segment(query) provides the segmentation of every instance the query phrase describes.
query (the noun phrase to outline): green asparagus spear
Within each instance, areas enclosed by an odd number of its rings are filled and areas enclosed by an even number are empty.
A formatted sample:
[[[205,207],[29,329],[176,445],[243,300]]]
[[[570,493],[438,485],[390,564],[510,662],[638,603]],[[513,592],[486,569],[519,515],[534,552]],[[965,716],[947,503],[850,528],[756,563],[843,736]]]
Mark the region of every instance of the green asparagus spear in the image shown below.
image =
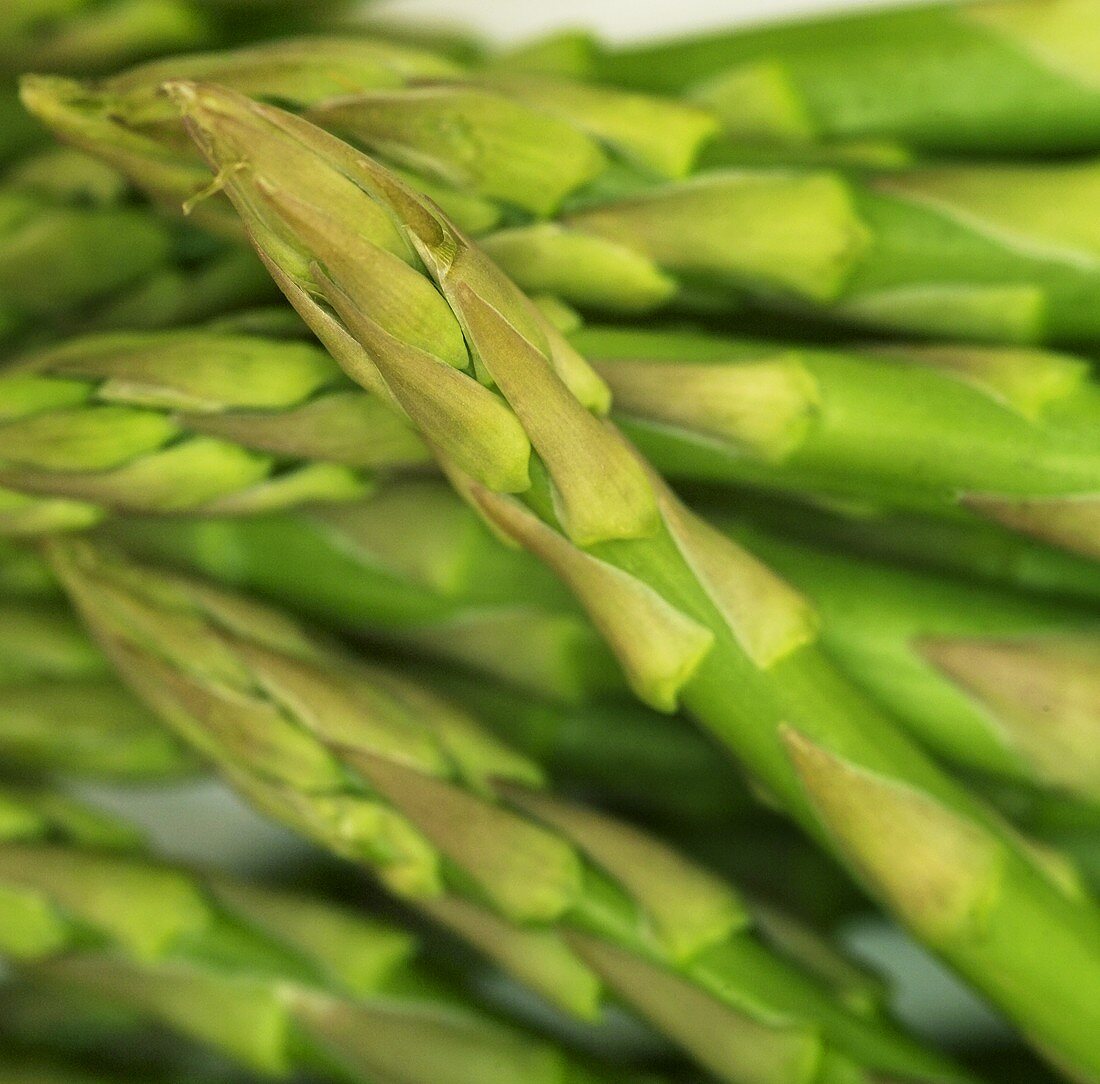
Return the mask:
[[[626,690],[595,658],[603,657],[597,635],[549,584],[536,561],[501,546],[439,482],[412,479],[386,485],[370,501],[242,521],[126,520],[109,533],[131,550],[205,572],[217,580],[253,590],[333,626],[424,655],[442,657],[525,690],[517,696],[505,687],[452,686],[505,727],[508,738],[542,760],[530,743],[541,730],[560,743],[548,756],[570,757],[570,735],[576,733],[584,766],[579,779],[605,759],[625,779],[665,801],[678,785],[639,778],[633,758],[660,774],[662,755],[701,778],[694,789],[714,809],[731,809],[729,776],[704,766],[710,747],[673,736],[671,725],[640,708],[627,710],[615,694]],[[908,725],[929,750],[959,767],[1100,798],[1100,785],[1092,755],[1100,727],[1096,711],[1100,665],[1100,621],[1083,609],[845,556],[790,541],[714,507],[707,517],[810,596],[820,612],[822,645],[857,683]],[[563,631],[560,641],[544,634],[549,628]],[[601,757],[590,744],[608,743]],[[576,759],[568,776],[578,778]]]
[[[590,74],[639,90],[684,94],[717,110],[731,138],[739,145],[810,150],[819,144],[897,144],[930,153],[996,153],[1017,156],[1088,152],[1100,149],[1100,91],[1093,76],[1099,54],[1100,19],[1092,0],[981,0],[971,4],[935,3],[897,10],[867,11],[723,31],[678,40],[588,52]]]
[[[606,385],[514,285],[437,210],[377,163],[301,119],[220,88],[178,81],[168,88],[281,288],[341,364],[365,385],[386,388],[426,436],[447,473],[499,532],[537,553],[571,587],[615,652],[638,696],[666,711],[680,703],[735,750],[773,799],[847,863],[871,893],[1005,1011],[1041,1050],[1086,1081],[1100,1076],[1100,908],[1066,881],[970,792],[946,775],[830,663],[817,644],[817,618],[808,602],[760,562],[691,515],[601,414],[610,406]]]
[[[830,502],[793,503],[763,496],[759,491],[723,491],[723,500],[745,511],[758,523],[813,543],[899,564],[945,573],[972,583],[980,582],[1077,604],[1100,601],[1100,565],[1095,560],[1048,545],[991,522],[922,517],[904,513],[885,513],[862,506]],[[707,493],[703,499],[715,502],[715,494]]]
[[[11,74],[28,70],[71,71],[87,73],[115,68],[149,55],[195,48],[211,37],[214,28],[195,5],[181,0],[12,0],[0,11],[0,70]]]
[[[1091,557],[1100,557],[1100,393],[1087,360],[1033,350],[953,345],[884,345],[838,351],[674,333],[593,328],[576,331],[571,342],[594,363],[613,390],[616,419],[664,474],[681,479],[744,483],[879,509],[984,517]]]
[[[149,83],[173,72],[215,79],[248,92],[310,107],[310,116],[402,169],[464,228],[483,237],[490,254],[529,292],[554,294],[586,308],[622,313],[650,312],[671,306],[709,312],[763,311],[799,315],[828,323],[999,343],[1093,342],[1100,338],[1098,248],[1089,212],[1100,190],[1100,165],[1092,161],[1031,164],[929,165],[860,178],[827,168],[710,168],[682,181],[714,127],[711,115],[681,104],[552,79],[481,73],[430,85],[381,90],[324,101],[301,78],[296,57],[273,58],[260,79],[248,65],[231,56],[166,62],[98,88],[38,77],[24,81],[24,100],[33,113],[65,138],[102,154],[167,205],[186,204],[214,229],[232,229],[223,200],[195,200],[206,184]],[[307,54],[320,65],[323,47]]]
[[[61,773],[123,781],[173,778],[196,770],[194,760],[117,681],[108,662],[91,643],[73,615],[57,607],[24,605],[0,604],[0,767],[4,774]]]
[[[239,513],[306,501],[346,499],[364,493],[372,469],[418,464],[424,457],[423,448],[401,421],[374,398],[363,395],[322,351],[305,343],[196,331],[106,334],[76,338],[12,364],[0,375],[0,484],[20,493],[56,498],[64,506],[58,516],[47,517],[50,502],[13,498],[0,520],[12,532],[82,525],[108,508]]]
[[[845,998],[815,973],[773,948],[732,889],[640,831],[551,796],[534,764],[491,737],[459,709],[396,674],[343,657],[273,610],[200,584],[126,564],[85,542],[59,539],[50,545],[51,557],[83,616],[125,679],[254,804],[338,853],[372,866],[386,884],[474,942],[520,978],[566,1009],[593,1019],[611,992],[685,1048],[703,1066],[731,1083],[869,1081],[894,1075],[915,1081],[961,1080],[955,1070],[902,1037],[866,1000],[866,984],[843,969]]]
[[[215,1049],[264,1076],[282,1078],[298,1066],[335,1080],[470,1084],[474,1081],[593,1084],[615,1076],[577,1063],[550,1044],[492,1018],[460,999],[415,960],[416,943],[404,932],[323,901],[218,877],[203,877],[129,850],[120,852],[93,845],[61,823],[40,815],[36,823],[12,822],[0,844],[0,947],[33,981],[87,994],[135,1010]]]
[[[790,542],[720,516],[715,521],[812,599],[822,615],[822,644],[860,685],[911,727],[926,746],[954,764],[1034,785],[1065,790],[1096,803],[1100,794],[1100,622],[1094,613],[849,557]]]

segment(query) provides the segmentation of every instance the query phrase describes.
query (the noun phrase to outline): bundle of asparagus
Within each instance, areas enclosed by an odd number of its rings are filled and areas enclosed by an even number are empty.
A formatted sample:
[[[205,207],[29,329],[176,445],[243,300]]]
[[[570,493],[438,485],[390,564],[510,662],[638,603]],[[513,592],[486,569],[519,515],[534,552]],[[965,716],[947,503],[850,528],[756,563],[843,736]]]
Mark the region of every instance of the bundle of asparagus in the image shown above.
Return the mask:
[[[1089,0],[984,0],[842,16],[621,48],[573,31],[504,51],[441,33],[353,27],[343,5],[253,0],[18,0],[0,16],[0,939],[12,975],[0,985],[0,1074],[20,1081],[305,1075],[374,1084],[723,1080],[735,1084],[879,1084],[1048,1078],[1020,1041],[1065,1079],[1100,1084],[1100,571],[1100,399],[1092,357],[1099,335],[1097,17]],[[251,804],[412,906],[393,919],[448,932],[425,942],[362,911],[364,893],[312,896],[154,858],[129,827],[68,796],[101,786],[183,787],[215,775]],[[855,920],[905,929],[975,990],[1014,1030],[986,1057],[975,1034],[956,1058],[893,1020],[888,989],[834,941]],[[605,1038],[615,1015],[643,1040],[627,1052]]]

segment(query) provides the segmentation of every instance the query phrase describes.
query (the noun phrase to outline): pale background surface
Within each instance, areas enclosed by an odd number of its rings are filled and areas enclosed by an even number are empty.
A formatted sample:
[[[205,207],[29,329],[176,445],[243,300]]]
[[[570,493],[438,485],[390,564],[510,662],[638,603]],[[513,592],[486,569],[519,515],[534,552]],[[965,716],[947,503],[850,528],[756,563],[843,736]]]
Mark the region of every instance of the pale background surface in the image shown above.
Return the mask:
[[[659,2],[640,0],[461,0],[376,0],[370,10],[385,17],[461,24],[499,41],[514,41],[564,27],[581,26],[594,30],[611,41],[624,41],[696,31],[705,28],[760,21],[810,13],[862,7],[897,5],[903,0],[680,0]]]

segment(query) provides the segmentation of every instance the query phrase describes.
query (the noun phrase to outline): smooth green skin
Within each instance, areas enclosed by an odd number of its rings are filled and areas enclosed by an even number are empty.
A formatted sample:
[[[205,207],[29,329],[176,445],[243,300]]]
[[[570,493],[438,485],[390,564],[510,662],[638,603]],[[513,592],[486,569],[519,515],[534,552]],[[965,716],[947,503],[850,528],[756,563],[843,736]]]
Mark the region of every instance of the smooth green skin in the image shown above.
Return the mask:
[[[765,671],[749,661],[668,537],[601,544],[595,552],[620,567],[643,572],[646,581],[713,630],[717,642],[681,693],[685,709],[733,751],[771,795],[809,834],[851,868],[850,859],[818,817],[782,744],[782,727],[792,725],[821,745],[888,779],[898,780],[1005,839],[1005,866],[983,919],[982,935],[932,938],[931,946],[1047,1049],[1058,1051],[1057,1061],[1072,1065],[1082,1080],[1100,1079],[1100,1046],[1094,1038],[1100,1019],[1100,957],[1100,922],[1093,901],[1072,900],[1052,884],[1023,852],[1015,850],[992,814],[961,785],[944,774],[850,683],[815,644],[798,649]],[[883,903],[889,903],[864,876],[864,886]],[[1095,1003],[1097,1020],[1087,1021]]]
[[[1021,639],[1075,635],[1100,649],[1100,620],[1088,610],[1059,606],[1040,600],[875,563],[791,542],[721,513],[714,521],[814,600],[822,615],[822,643],[839,664],[887,710],[904,720],[924,746],[954,765],[1031,785],[1051,785],[997,729],[996,715],[921,656],[917,646],[923,637]],[[1096,800],[1096,793],[1081,796]]]
[[[822,1084],[836,1084],[859,1079],[857,1065],[929,1081],[961,1081],[969,1079],[904,1036],[875,1009],[852,1009],[835,996],[835,989],[798,964],[798,954],[773,950],[751,925],[740,921],[707,938],[692,954],[677,960],[649,933],[644,893],[637,901],[621,883],[586,856],[579,845],[574,850],[583,869],[577,894],[564,901],[558,917],[532,929],[574,930],[594,936],[705,991],[739,1014],[751,1005],[751,1016],[769,1028],[774,1021],[792,1021],[798,1033],[805,1034],[822,1059],[811,1079]],[[299,792],[288,777],[274,786],[269,775],[252,764],[232,738],[228,741],[197,718],[182,722],[179,716],[165,711],[165,721],[202,749],[228,776],[229,782],[260,803],[264,811],[308,832],[323,844],[384,869],[393,849],[387,843],[373,857],[366,842],[357,844],[338,823],[329,829],[321,816],[303,820],[303,804],[311,804],[317,792],[306,783]],[[151,651],[150,661],[157,657],[157,644],[140,648],[126,630],[96,618],[96,577],[111,574],[107,564],[87,575],[74,564],[64,542],[52,550],[60,572],[89,625],[106,642],[133,652]],[[300,733],[338,759],[345,755],[342,795],[350,801],[378,794],[364,774],[356,770],[354,740],[347,730],[347,716],[329,721],[322,716],[308,725],[298,720]],[[441,869],[446,890],[481,907],[493,906],[488,895],[456,860],[445,856]],[[162,607],[159,592],[138,592],[132,598],[155,622],[172,623],[181,611]],[[136,669],[125,663],[121,672],[156,706],[155,676],[143,674],[139,660]],[[451,787],[463,788],[492,808],[522,809],[453,777]],[[207,690],[229,714],[241,702],[232,695],[224,698],[221,684],[214,679]],[[256,605],[249,619],[263,629],[286,620],[275,612],[265,616]],[[724,1064],[720,1072],[730,1081],[757,1081],[734,1064]],[[215,653],[231,643],[219,637],[217,621],[205,619]],[[703,1037],[702,1051],[688,1047],[706,1066],[711,1037]],[[192,620],[202,614],[201,608],[187,613],[189,636],[202,635]],[[325,733],[330,724],[346,735],[335,743],[326,742]],[[240,733],[247,746],[250,716],[242,716]],[[430,726],[431,718],[418,703],[418,725]],[[777,1023],[781,1048],[790,1042],[786,1026]],[[382,752],[367,732],[362,739],[377,757]],[[155,583],[156,571],[143,568],[147,583]],[[369,700],[361,705],[364,719],[372,712]],[[420,827],[416,814],[405,807],[404,814]],[[292,656],[308,667],[310,655]],[[423,829],[431,839],[433,830],[426,821]],[[161,660],[177,666],[183,660]]]
[[[870,11],[720,32],[605,51],[594,59],[599,78],[637,89],[665,93],[689,93],[714,78],[753,64],[775,65],[794,92],[811,124],[806,141],[890,140],[928,152],[1042,154],[1095,149],[1100,143],[1100,92],[971,20],[959,5],[935,3],[904,10]],[[1044,0],[1032,0],[1031,7],[1040,11]]]
[[[486,1079],[498,1084],[596,1084],[624,1079],[577,1063],[541,1039],[487,1016],[436,979],[415,959],[417,943],[403,931],[315,899],[196,874],[130,850],[98,850],[33,806],[0,843],[0,881],[6,893],[0,909],[11,908],[17,923],[2,936],[3,950],[32,982],[79,996],[92,994],[215,1048],[237,1063],[264,1076],[280,1078],[296,1067],[338,1081],[377,1082],[399,1067],[404,1079],[432,1084]],[[20,933],[21,899],[41,903],[50,916],[51,936],[39,938]],[[121,911],[106,916],[95,895],[113,893]],[[124,880],[134,888],[128,899],[110,886],[112,880]],[[298,909],[311,916],[307,923],[293,916]],[[327,930],[319,946],[313,927]],[[436,1042],[446,1058],[432,1057]],[[20,806],[17,793],[2,796]]]
[[[950,575],[970,583],[982,583],[1054,599],[1075,606],[1100,602],[1100,563],[1026,537],[992,523],[965,519],[927,518],[905,513],[880,513],[860,508],[833,507],[783,501],[757,491],[722,488],[720,492],[706,490],[697,495],[702,504],[743,510],[756,524],[811,544],[842,550],[857,555]]]
[[[729,482],[908,511],[956,515],[960,495],[971,493],[994,496],[1057,496],[1093,492],[1100,484],[1100,387],[1091,379],[1046,405],[1037,419],[1031,420],[993,394],[949,372],[876,355],[873,347],[857,352],[719,338],[700,334],[593,327],[575,331],[570,339],[594,363],[631,360],[723,366],[772,359],[794,360],[812,377],[817,398],[806,431],[790,452],[774,463],[708,433],[696,433],[619,409],[617,419],[664,475],[686,481]]]

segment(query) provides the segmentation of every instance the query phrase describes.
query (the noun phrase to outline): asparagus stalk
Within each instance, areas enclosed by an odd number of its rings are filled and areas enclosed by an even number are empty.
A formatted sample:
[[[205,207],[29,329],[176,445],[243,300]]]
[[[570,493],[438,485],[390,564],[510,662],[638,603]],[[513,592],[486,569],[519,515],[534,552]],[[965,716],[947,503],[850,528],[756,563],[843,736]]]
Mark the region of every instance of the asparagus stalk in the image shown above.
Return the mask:
[[[300,1066],[330,1079],[464,1084],[476,1080],[586,1084],[613,1080],[613,1075],[577,1063],[549,1043],[485,1015],[447,989],[417,962],[415,941],[404,932],[323,901],[218,877],[203,877],[134,852],[92,847],[41,816],[38,823],[13,825],[0,847],[0,881],[4,888],[1,947],[36,982],[89,994],[137,1011],[211,1047],[262,1075],[281,1079]]]
[[[990,522],[932,518],[903,513],[885,513],[846,504],[793,503],[762,497],[759,492],[739,491],[733,494],[738,508],[744,509],[756,522],[815,544],[822,544],[859,555],[947,574],[973,582],[985,583],[1074,604],[1100,601],[1100,567],[1094,559],[1053,547]],[[724,491],[723,499],[729,501],[731,494]]]
[[[346,499],[366,492],[371,470],[418,464],[425,456],[421,445],[381,403],[357,390],[325,353],[309,344],[203,331],[105,334],[74,339],[11,364],[0,377],[0,483],[18,493],[44,495],[47,501],[10,498],[0,521],[11,532],[82,526],[109,509],[241,513],[306,501]]]
[[[343,856],[369,864],[387,886],[459,932],[557,1005],[593,1019],[612,992],[723,1080],[736,1082],[876,1080],[893,1074],[911,1080],[959,1080],[957,1072],[898,1033],[862,995],[865,984],[844,971],[847,999],[777,947],[773,949],[734,890],[638,830],[551,796],[534,764],[491,737],[454,706],[395,674],[342,657],[278,613],[207,586],[123,563],[83,541],[58,539],[49,546],[53,561],[82,614],[125,680],[257,806]]]
[[[166,263],[172,250],[169,228],[135,208],[118,205],[92,206],[53,200],[10,186],[0,189],[0,342],[24,331],[37,320],[73,319],[80,311],[139,283]]]
[[[1094,613],[850,557],[786,541],[744,524],[719,517],[717,522],[809,596],[820,610],[822,643],[854,680],[911,727],[926,747],[957,765],[1032,785],[1063,790],[1095,803],[1100,797],[1100,766],[1095,759],[1100,737],[1100,625]]]
[[[1039,1048],[1083,1079],[1100,1078],[1100,960],[1100,914],[1095,903],[1068,886],[984,805],[940,770],[829,663],[817,643],[817,620],[808,602],[766,567],[684,510],[613,427],[598,417],[610,405],[606,385],[510,281],[439,212],[377,163],[297,117],[218,88],[177,81],[168,88],[281,288],[341,364],[365,385],[384,385],[423,432],[452,480],[499,531],[535,552],[571,587],[617,655],[637,695],[659,709],[683,705],[736,751],[771,797],[851,868],[872,894],[1012,1017]],[[1083,1019],[1082,1006],[1096,1006],[1097,1021]]]
[[[879,509],[983,517],[1093,558],[1100,557],[1100,391],[1087,360],[1025,349],[953,345],[885,345],[839,351],[682,334],[594,328],[577,331],[571,339],[610,384],[621,425],[664,474],[683,479],[742,483]]]
[[[696,795],[712,810],[736,811],[730,776],[707,762],[712,750],[643,708],[625,709],[616,694],[626,691],[602,663],[598,635],[545,580],[536,560],[503,547],[435,480],[393,482],[368,501],[247,521],[127,521],[108,533],[133,551],[202,571],[218,580],[256,591],[330,625],[503,679],[505,687],[451,681],[450,686],[533,756],[565,757],[571,779],[582,780],[605,760],[631,793],[669,804],[679,790]],[[1092,754],[1100,723],[1096,713],[1100,626],[1087,610],[850,557],[792,541],[714,507],[707,517],[810,596],[821,617],[821,644],[857,683],[908,726],[929,751],[961,768],[1100,799],[1100,782]],[[553,736],[553,753],[528,744],[540,733]],[[676,784],[673,764],[694,775],[694,786]],[[600,791],[615,793],[614,780],[602,780]],[[549,628],[569,632],[558,641],[545,633]]]
[[[124,781],[174,778],[195,770],[195,762],[178,741],[165,734],[152,715],[117,681],[107,660],[96,649],[72,614],[55,607],[0,604],[0,760],[4,774],[70,774]]]
[[[1015,156],[1089,152],[1100,149],[1100,93],[1092,77],[1100,28],[1095,5],[1086,0],[982,0],[969,4],[937,3],[893,10],[859,12],[720,32],[605,51],[589,50],[589,63],[601,77],[634,89],[686,95],[718,111],[731,138],[739,144],[809,150],[818,145],[892,143],[930,153],[995,153]]]
[[[1095,492],[1100,480],[1100,393],[1084,360],[1031,351],[959,346],[895,346],[843,352],[678,333],[585,327],[571,335],[571,342],[589,356],[615,393],[615,417],[664,473],[678,479],[741,483],[867,507],[991,519],[1091,557],[1100,555]],[[83,500],[87,468],[78,455],[67,471],[0,475],[9,487],[32,491],[45,488],[58,497]],[[343,403],[365,415],[353,438],[366,444],[386,413],[382,407],[347,390]],[[162,370],[169,355],[190,340],[201,351],[202,339],[175,337],[134,339]],[[417,438],[392,422],[374,443],[391,439],[402,446],[401,455],[415,463]],[[86,422],[63,405],[49,423],[67,433]],[[324,461],[326,450],[314,436],[305,436],[296,454]],[[61,357],[103,349],[97,340],[62,347]],[[149,500],[141,491],[127,496],[131,507],[148,507]],[[50,371],[55,354],[25,364]],[[306,348],[272,345],[272,354]],[[239,433],[240,444],[250,446],[247,425]],[[0,384],[0,413],[4,413],[4,388]],[[285,419],[295,429],[293,411]]]
[[[131,0],[11,0],[0,14],[0,71],[11,73],[33,69],[86,72],[108,70],[157,53],[196,48],[211,36],[212,28],[196,6],[183,0],[154,0],[142,4]]]

